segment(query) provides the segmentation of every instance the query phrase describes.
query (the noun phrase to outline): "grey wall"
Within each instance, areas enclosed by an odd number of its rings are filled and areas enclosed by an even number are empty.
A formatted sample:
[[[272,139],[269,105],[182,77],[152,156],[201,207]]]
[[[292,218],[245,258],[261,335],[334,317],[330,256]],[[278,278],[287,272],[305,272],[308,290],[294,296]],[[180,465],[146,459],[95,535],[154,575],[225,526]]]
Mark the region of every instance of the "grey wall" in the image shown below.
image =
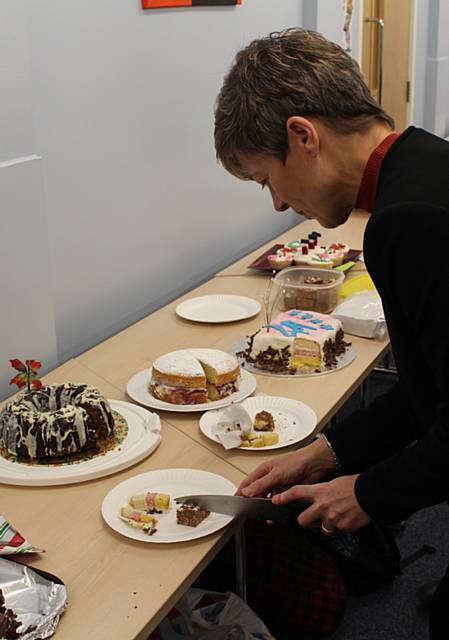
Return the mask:
[[[333,41],[339,45],[344,47],[343,28],[344,23],[343,0],[303,0],[303,22],[305,27],[322,33],[325,37]],[[353,7],[353,13],[351,23],[351,55],[360,62],[361,51],[360,50],[360,6],[361,0],[355,0]]]
[[[317,5],[317,30],[329,39],[335,42],[340,46],[344,46],[343,31],[344,19],[343,4],[343,0],[318,0]],[[360,62],[359,37],[360,33],[359,24],[360,0],[353,3],[353,13],[351,23],[351,55]]]
[[[253,184],[237,182],[216,164],[212,140],[214,100],[235,52],[248,41],[270,31],[302,24],[302,3],[297,0],[246,0],[241,7],[168,9],[142,12],[139,0],[79,0],[72,2],[2,0],[0,8],[0,170],[2,233],[0,239],[2,307],[8,311],[0,316],[0,397],[9,394],[9,357],[40,358],[50,368],[89,347],[189,289],[241,255],[298,222],[296,214],[274,215],[269,197]]]
[[[448,35],[449,27],[449,3],[445,0],[429,0],[428,7],[427,52],[425,70],[425,88],[423,122],[425,128],[441,136],[446,136],[449,131],[449,39]]]
[[[35,155],[37,147],[35,139],[32,113],[27,32],[25,26],[23,3],[17,3],[12,0],[4,0],[0,8],[0,236],[0,279],[1,301],[0,328],[0,398],[8,393],[8,381],[14,374],[7,361],[14,357],[44,360],[46,371],[57,365],[56,333],[54,315],[54,302],[50,239],[46,217],[41,158]]]
[[[429,12],[428,0],[415,0],[414,13],[415,49],[413,53],[413,74],[411,80],[411,124],[424,128],[424,115],[426,92],[426,67],[427,61],[428,23],[428,10]]]
[[[215,162],[212,140],[212,107],[223,76],[237,50],[253,38],[273,30],[301,24],[316,29],[342,44],[342,0],[246,0],[241,7],[173,9],[141,12],[139,0],[79,0],[72,2],[2,0],[0,7],[0,254],[2,309],[0,320],[0,397],[9,394],[9,357],[42,358],[47,370],[114,333],[203,280],[228,263],[299,221],[295,214],[273,215],[268,195],[227,175]],[[448,60],[449,3],[445,0],[416,0],[416,56],[413,89],[413,122],[441,135],[449,133]],[[356,1],[352,27],[353,55],[358,59],[360,2]]]

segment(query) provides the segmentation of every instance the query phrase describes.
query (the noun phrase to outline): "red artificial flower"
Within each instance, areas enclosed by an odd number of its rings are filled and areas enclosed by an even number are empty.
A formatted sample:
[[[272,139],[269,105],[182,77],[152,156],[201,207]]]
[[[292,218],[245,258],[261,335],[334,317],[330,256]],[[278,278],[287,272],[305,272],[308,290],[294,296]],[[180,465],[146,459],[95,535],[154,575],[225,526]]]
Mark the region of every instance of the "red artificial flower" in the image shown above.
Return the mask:
[[[39,389],[43,386],[38,377],[37,371],[41,368],[42,365],[40,361],[32,359],[26,359],[25,364],[20,360],[16,358],[10,360],[11,365],[19,372],[10,382],[10,384],[16,384],[21,389],[26,386],[28,391],[30,391],[32,387]]]
[[[30,359],[25,361],[26,365],[30,367],[30,369],[34,372],[41,368],[42,365],[41,362],[40,362],[36,360]]]
[[[26,376],[22,373],[18,374],[17,374],[14,378],[10,380],[10,384],[16,384],[18,387],[20,389],[26,386]]]
[[[15,358],[10,360],[11,366],[15,369],[19,371],[24,371],[26,370],[26,366],[24,364],[20,359]]]

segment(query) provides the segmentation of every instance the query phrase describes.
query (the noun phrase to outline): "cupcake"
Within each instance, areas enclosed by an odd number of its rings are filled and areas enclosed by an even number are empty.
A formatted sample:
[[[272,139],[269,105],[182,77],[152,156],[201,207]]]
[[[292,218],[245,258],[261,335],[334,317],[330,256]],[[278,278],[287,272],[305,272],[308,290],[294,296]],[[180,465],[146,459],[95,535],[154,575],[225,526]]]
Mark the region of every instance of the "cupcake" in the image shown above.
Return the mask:
[[[334,267],[342,264],[345,257],[344,251],[340,250],[335,250],[329,249],[329,257],[332,261]]]
[[[285,255],[271,254],[267,256],[270,267],[275,270],[279,270],[291,266],[293,259],[292,255]]]
[[[350,248],[347,244],[338,242],[334,242],[336,243],[332,243],[329,247],[329,250],[338,252],[339,251],[343,252],[343,256],[345,259],[350,250]]]
[[[332,259],[329,257],[322,257],[315,255],[310,258],[310,259],[307,264],[308,266],[316,268],[323,268],[332,269],[334,265]]]
[[[308,265],[310,260],[314,254],[313,253],[309,251],[305,253],[302,250],[298,251],[294,254],[294,261],[296,265],[302,266],[306,266]]]
[[[296,241],[292,241],[285,244],[286,247],[294,250],[295,252],[299,250],[301,246],[301,241],[299,240],[294,240]]]

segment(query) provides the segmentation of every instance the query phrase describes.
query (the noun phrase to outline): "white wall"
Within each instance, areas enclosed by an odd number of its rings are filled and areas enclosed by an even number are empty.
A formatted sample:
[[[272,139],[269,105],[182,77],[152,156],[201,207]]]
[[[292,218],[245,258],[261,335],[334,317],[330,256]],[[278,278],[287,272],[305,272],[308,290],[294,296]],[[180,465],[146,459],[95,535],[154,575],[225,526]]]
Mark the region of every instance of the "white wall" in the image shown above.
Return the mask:
[[[323,34],[325,37],[341,46],[344,46],[343,28],[344,24],[344,5],[343,0],[316,0],[316,30]],[[361,56],[359,39],[360,37],[360,1],[356,0],[353,4],[353,11],[350,30],[351,32],[351,55],[360,63]]]
[[[428,7],[428,20],[427,53],[425,72],[425,92],[423,122],[424,127],[440,136],[446,136],[449,131],[449,42],[448,34],[449,26],[449,3],[445,0],[429,0]]]
[[[447,136],[449,132],[449,40],[447,35],[449,30],[449,3],[445,0],[414,0],[414,11],[415,45],[413,65],[411,123],[424,128],[441,136]]]
[[[414,0],[413,10],[414,12],[413,22],[414,38],[414,47],[412,51],[411,103],[410,116],[410,123],[420,127],[424,127],[424,116],[426,93],[426,65],[427,61],[428,23],[428,10],[429,12],[428,0]]]
[[[4,89],[0,103],[0,159],[19,168],[21,156],[37,155],[35,176],[22,173],[19,180],[24,191],[32,193],[41,188],[41,196],[21,205],[22,235],[12,239],[16,242],[38,240],[40,268],[48,274],[34,290],[33,306],[50,310],[43,343],[41,333],[14,322],[19,312],[0,317],[0,334],[6,357],[40,357],[51,363],[56,353],[49,345],[44,354],[38,350],[56,331],[57,357],[60,363],[119,330],[198,283],[239,256],[299,221],[295,214],[274,215],[268,196],[253,185],[235,180],[216,164],[213,146],[213,103],[235,52],[253,38],[273,30],[302,24],[302,3],[298,0],[246,0],[240,7],[167,9],[142,12],[139,0],[83,0],[71,2],[2,0],[0,11],[0,85]],[[20,284],[13,269],[8,270],[1,297],[5,307],[12,303],[7,294]],[[9,188],[9,202],[2,193],[2,209],[18,210],[13,189]],[[10,374],[0,362],[0,395],[5,395]],[[2,166],[2,186],[18,185],[11,171]],[[8,229],[0,239],[0,256],[12,240]]]
[[[13,0],[4,0],[0,6],[0,280],[1,303],[0,324],[0,398],[16,390],[9,387],[8,383],[15,373],[9,365],[9,359],[17,357],[21,359],[33,358],[44,361],[44,372],[57,365],[56,337],[53,302],[53,283],[50,265],[49,235],[46,220],[41,158],[32,154],[36,151],[31,103],[27,40],[23,3],[18,3]]]

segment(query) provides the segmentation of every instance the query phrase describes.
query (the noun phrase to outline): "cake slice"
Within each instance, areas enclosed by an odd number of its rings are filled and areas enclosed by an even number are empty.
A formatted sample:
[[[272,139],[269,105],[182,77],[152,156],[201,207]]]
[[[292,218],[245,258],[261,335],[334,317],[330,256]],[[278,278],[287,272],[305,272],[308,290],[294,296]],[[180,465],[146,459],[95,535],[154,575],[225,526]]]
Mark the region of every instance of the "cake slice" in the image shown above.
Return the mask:
[[[279,441],[279,437],[277,432],[270,432],[252,431],[247,434],[243,434],[241,437],[241,442],[240,446],[244,448],[260,448],[266,446],[276,445]]]
[[[253,426],[255,431],[274,431],[275,427],[274,420],[272,414],[266,411],[262,411],[255,414],[254,422]]]
[[[120,518],[130,526],[152,535],[157,531],[158,520],[154,516],[147,513],[145,511],[137,510],[129,506],[120,508]]]
[[[145,493],[132,496],[129,501],[131,506],[135,508],[148,511],[161,510],[168,510],[170,505],[170,495],[163,493],[147,492]]]
[[[184,525],[192,527],[196,527],[206,518],[210,515],[210,511],[203,509],[198,505],[195,505],[190,503],[186,503],[179,506],[176,512],[177,524]]]
[[[16,613],[12,609],[5,607],[5,601],[2,590],[0,588],[0,638],[7,640],[20,637],[21,633],[19,632],[22,622],[18,620]]]
[[[203,369],[207,380],[207,391],[209,400],[218,400],[228,396],[237,391],[237,383],[240,373],[240,365],[235,357],[223,351],[211,349],[191,349],[190,352],[199,362]]]

